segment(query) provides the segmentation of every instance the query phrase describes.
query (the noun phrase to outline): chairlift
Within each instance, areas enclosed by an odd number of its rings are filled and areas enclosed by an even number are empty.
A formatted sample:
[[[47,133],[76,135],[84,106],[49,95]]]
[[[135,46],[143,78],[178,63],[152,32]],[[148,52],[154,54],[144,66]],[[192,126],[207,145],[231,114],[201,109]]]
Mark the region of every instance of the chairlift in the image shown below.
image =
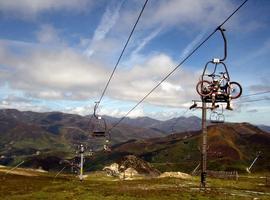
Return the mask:
[[[90,123],[90,127],[91,135],[94,137],[106,137],[106,135],[107,127],[105,119],[104,120],[101,116],[97,116],[96,111],[98,103],[97,101],[96,104],[94,108],[94,112],[92,117],[91,118]]]
[[[109,143],[110,145],[111,138],[110,131],[107,130],[107,125],[105,119],[104,119],[100,116],[98,116],[96,112],[98,105],[99,102],[96,102],[96,104],[94,108],[94,112],[92,118],[91,116],[90,125],[90,131],[93,138],[97,139],[96,143],[102,143],[103,145],[103,150],[107,152],[107,151],[111,151],[110,147]],[[101,141],[98,140],[103,140]]]
[[[89,151],[89,156],[93,156],[94,154],[93,150],[91,148]]]
[[[219,113],[215,111],[213,111],[210,116],[210,122],[213,123],[224,123],[225,119],[225,116],[221,113]]]
[[[200,95],[201,96],[203,101],[207,103],[221,103],[228,103],[231,99],[235,99],[240,97],[242,93],[242,88],[240,84],[236,82],[231,82],[230,79],[229,73],[226,65],[224,62],[227,56],[227,41],[224,32],[226,30],[220,27],[217,30],[221,33],[224,43],[224,55],[222,59],[216,58],[208,62],[207,63],[204,68],[203,75],[202,73],[201,79],[198,83],[196,87],[197,91]],[[208,74],[207,73],[212,65],[212,68],[214,65],[214,69],[212,73]]]
[[[213,123],[224,123],[225,119],[225,117],[223,113],[223,107],[222,105],[222,109],[221,113],[219,113],[216,111],[212,111],[212,113],[210,115],[210,122]]]
[[[100,117],[96,118],[94,115],[92,122],[93,127],[92,132],[92,136],[95,137],[105,137],[106,135],[106,130],[107,128],[106,123],[104,119]]]

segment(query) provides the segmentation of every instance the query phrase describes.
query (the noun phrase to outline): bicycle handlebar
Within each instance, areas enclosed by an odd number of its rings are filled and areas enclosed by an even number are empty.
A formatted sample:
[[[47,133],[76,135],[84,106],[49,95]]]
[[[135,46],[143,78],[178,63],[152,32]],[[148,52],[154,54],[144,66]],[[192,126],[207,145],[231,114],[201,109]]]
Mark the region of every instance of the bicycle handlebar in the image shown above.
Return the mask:
[[[227,74],[227,72],[219,72],[219,74],[223,75]]]
[[[206,76],[210,77],[214,77],[212,78],[217,77],[222,77],[220,75],[214,74],[210,74]]]
[[[225,74],[228,74],[225,72],[220,72],[218,73],[221,74],[222,75],[218,75],[218,74],[213,74],[215,73],[206,75],[209,77],[214,77],[212,78],[217,77],[222,77],[220,76],[223,75],[222,76],[223,78]]]

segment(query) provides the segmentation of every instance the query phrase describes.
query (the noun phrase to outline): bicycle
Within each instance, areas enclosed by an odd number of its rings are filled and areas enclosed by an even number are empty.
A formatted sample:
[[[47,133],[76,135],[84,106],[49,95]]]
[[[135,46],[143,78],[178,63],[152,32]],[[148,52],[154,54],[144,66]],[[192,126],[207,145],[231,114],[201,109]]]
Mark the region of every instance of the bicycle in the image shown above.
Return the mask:
[[[232,99],[236,99],[240,97],[242,93],[242,88],[240,84],[236,82],[230,82],[226,76],[225,77],[226,72],[220,72],[221,75],[213,74],[207,75],[212,78],[212,82],[211,82],[207,80],[202,80],[197,83],[196,89],[199,95],[203,97],[206,97],[210,96],[210,97],[214,94],[217,96],[223,95],[221,96],[229,97]],[[218,77],[218,79],[215,78]]]

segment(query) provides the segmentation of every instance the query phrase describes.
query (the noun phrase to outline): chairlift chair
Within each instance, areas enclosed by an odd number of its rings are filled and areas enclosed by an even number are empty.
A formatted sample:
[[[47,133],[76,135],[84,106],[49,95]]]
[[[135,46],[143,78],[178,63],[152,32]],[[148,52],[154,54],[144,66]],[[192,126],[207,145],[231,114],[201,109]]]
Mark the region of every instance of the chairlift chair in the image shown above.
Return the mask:
[[[110,131],[107,130],[107,125],[105,119],[103,119],[100,115],[99,117],[96,113],[97,106],[99,102],[96,102],[96,104],[94,108],[94,112],[92,118],[91,116],[90,125],[90,129],[91,135],[92,137],[97,139],[97,140],[101,139],[103,141],[96,141],[98,144],[99,142],[103,143],[103,150],[106,151],[110,151],[110,149],[109,144],[111,140]]]
[[[94,107],[94,112],[92,117],[91,118],[90,123],[90,127],[91,135],[94,137],[105,137],[106,135],[106,131],[107,127],[106,122],[102,117],[97,115],[96,112],[96,111],[98,107],[99,102],[96,102],[95,106]]]
[[[225,117],[223,113],[219,113],[215,111],[213,111],[210,116],[210,122],[213,123],[217,124],[218,123],[224,123],[225,119]]]
[[[204,68],[203,75],[202,73],[201,79],[198,83],[196,87],[197,91],[201,96],[202,100],[207,103],[212,103],[213,101],[213,96],[214,94],[215,103],[225,103],[229,101],[231,100],[229,99],[235,99],[241,96],[242,90],[241,85],[236,82],[230,82],[230,78],[228,70],[226,65],[224,62],[227,56],[227,41],[224,33],[225,29],[222,29],[220,26],[217,30],[221,32],[224,43],[224,55],[222,59],[216,58],[215,58],[211,61],[207,62]],[[223,78],[225,79],[221,79],[226,82],[224,83],[222,84],[224,85],[217,85],[221,83],[219,83],[214,79],[217,77]],[[214,64],[214,69],[212,73],[211,74],[207,74],[211,65],[212,67]],[[212,80],[209,81],[209,76]]]
[[[210,122],[213,123],[224,123],[225,119],[225,117],[223,113],[224,112],[223,107],[223,105],[221,105],[221,113],[219,113],[216,111],[212,111],[211,115],[210,116]]]
[[[107,126],[105,120],[103,118],[94,116],[91,121],[91,133],[93,137],[106,137],[106,132]]]

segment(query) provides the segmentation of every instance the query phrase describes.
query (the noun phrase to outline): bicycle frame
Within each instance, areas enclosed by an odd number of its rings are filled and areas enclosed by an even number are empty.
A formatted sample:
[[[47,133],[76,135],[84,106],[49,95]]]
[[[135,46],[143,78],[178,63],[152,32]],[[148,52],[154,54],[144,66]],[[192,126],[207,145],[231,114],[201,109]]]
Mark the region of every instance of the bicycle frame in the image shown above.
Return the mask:
[[[213,86],[218,86],[218,89],[225,90],[226,90],[229,84],[229,80],[228,79],[224,74],[224,73],[220,76],[218,75],[212,75],[212,78]],[[214,79],[215,76],[218,77],[220,78],[217,80]],[[225,81],[225,85],[224,83],[222,87],[222,82]]]

